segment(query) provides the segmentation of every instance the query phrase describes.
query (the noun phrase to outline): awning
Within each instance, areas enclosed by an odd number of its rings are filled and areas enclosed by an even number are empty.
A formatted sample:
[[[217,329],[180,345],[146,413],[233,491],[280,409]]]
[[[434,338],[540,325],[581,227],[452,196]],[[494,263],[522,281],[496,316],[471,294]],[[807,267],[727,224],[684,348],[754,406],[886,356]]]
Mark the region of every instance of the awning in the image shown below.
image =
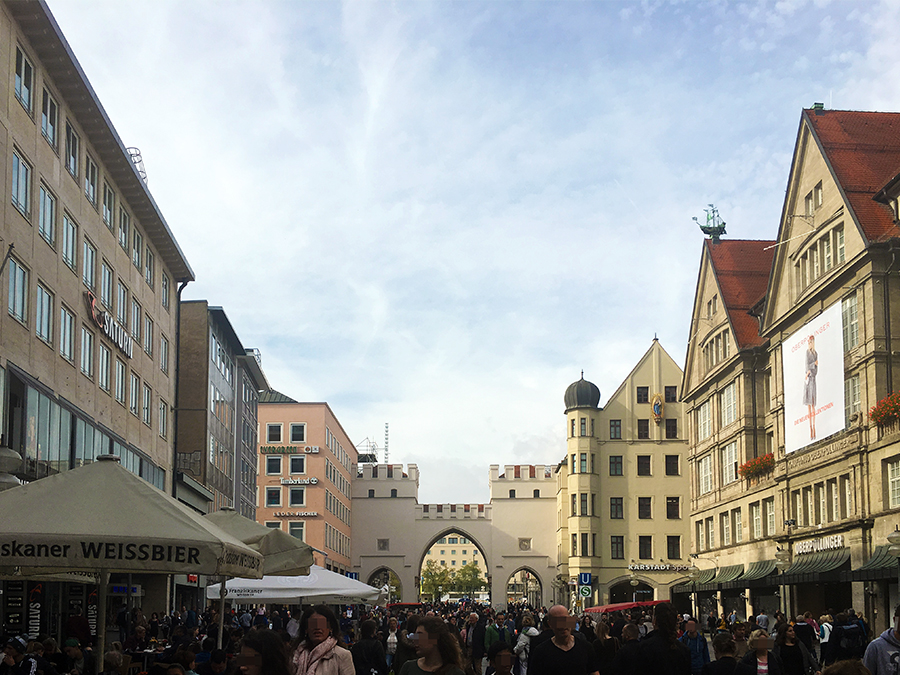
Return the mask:
[[[819,552],[795,557],[795,563],[778,579],[781,584],[792,584],[822,581],[822,575],[832,573],[828,576],[833,576],[835,581],[839,579],[838,569],[849,563],[850,555],[850,549],[845,547],[841,549]]]
[[[855,570],[841,572],[841,581],[868,581],[888,579],[892,580],[898,577],[898,559],[888,552],[890,545],[879,545],[874,553],[865,564]]]
[[[699,591],[716,591],[722,589],[722,583],[735,580],[743,571],[745,567],[741,564],[722,567],[718,569],[718,573],[709,582],[698,588]]]
[[[695,580],[689,580],[681,584],[672,587],[670,592],[675,593],[688,593],[703,590],[710,590],[701,588],[705,584],[707,584],[712,581],[716,574],[716,568],[707,569],[701,570]]]
[[[605,613],[615,611],[622,611],[635,608],[647,607],[670,602],[669,600],[655,600],[651,601],[626,602],[586,608],[583,612],[590,613]]]
[[[773,558],[768,560],[758,561],[750,564],[745,573],[741,576],[740,581],[745,587],[752,586],[765,585],[764,580],[772,574],[776,569],[776,562]]]

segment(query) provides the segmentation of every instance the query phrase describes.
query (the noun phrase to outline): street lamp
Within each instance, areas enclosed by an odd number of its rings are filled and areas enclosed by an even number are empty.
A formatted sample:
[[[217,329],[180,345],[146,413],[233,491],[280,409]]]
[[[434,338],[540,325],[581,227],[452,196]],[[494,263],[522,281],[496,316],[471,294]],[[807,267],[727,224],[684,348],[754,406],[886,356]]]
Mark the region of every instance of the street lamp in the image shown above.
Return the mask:
[[[783,576],[790,564],[791,555],[789,550],[776,547],[775,564],[782,576]],[[787,599],[785,596],[785,585],[781,578],[779,581],[779,586],[781,590],[781,595],[783,602],[786,606]],[[785,611],[781,601],[779,602],[779,609]]]
[[[887,540],[891,545],[888,550],[888,553],[898,559],[898,584],[900,584],[900,530],[895,524],[895,530],[888,535]]]
[[[693,590],[692,595],[693,601],[692,614],[696,617],[698,613],[697,611],[698,603],[696,584],[696,581],[700,573],[700,569],[693,562],[688,570],[688,576],[691,580],[693,585]]]

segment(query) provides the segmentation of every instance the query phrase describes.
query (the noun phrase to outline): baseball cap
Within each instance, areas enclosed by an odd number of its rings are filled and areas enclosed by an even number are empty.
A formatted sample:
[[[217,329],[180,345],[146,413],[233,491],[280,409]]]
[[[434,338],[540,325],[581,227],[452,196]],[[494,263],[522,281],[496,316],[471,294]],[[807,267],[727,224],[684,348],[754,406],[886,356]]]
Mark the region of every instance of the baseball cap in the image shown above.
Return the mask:
[[[20,653],[25,653],[27,649],[27,641],[25,638],[18,636],[9,639],[5,645],[10,646]]]

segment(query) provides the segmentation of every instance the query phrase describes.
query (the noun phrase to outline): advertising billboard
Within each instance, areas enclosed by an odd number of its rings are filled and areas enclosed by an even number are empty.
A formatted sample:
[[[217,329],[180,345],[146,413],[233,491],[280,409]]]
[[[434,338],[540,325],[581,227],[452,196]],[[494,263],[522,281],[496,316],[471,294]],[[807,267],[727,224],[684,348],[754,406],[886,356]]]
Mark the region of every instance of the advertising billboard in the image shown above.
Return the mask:
[[[841,302],[836,302],[793,334],[782,343],[782,354],[785,421],[785,452],[793,452],[844,429],[844,358]]]

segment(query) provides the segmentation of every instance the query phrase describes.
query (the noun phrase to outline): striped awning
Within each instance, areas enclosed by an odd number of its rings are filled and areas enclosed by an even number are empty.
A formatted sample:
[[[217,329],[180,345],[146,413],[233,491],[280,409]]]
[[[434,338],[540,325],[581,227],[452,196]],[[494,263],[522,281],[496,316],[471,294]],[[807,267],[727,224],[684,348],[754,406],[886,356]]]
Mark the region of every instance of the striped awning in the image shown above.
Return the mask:
[[[849,563],[850,555],[850,549],[845,547],[837,550],[824,551],[795,557],[795,562],[779,579],[780,583],[789,584],[806,583],[820,581],[822,574],[838,572],[841,568]]]
[[[718,572],[711,581],[698,590],[705,591],[712,591],[721,590],[725,588],[724,584],[738,578],[744,572],[744,567],[742,564],[732,565],[719,568]]]
[[[697,578],[672,587],[669,592],[676,593],[690,593],[695,591],[710,590],[702,587],[712,581],[716,574],[715,568],[711,569],[705,569],[700,571]]]
[[[870,581],[886,579],[896,579],[900,569],[898,559],[889,553],[890,545],[879,545],[867,562],[855,570],[842,572],[841,581]]]
[[[776,562],[773,558],[768,560],[758,561],[750,564],[750,565],[741,577],[741,582],[756,582],[756,586],[763,580],[770,576],[776,569]]]

